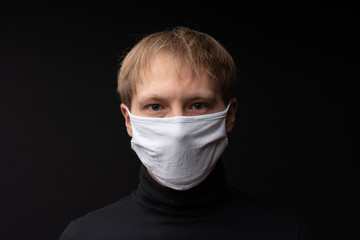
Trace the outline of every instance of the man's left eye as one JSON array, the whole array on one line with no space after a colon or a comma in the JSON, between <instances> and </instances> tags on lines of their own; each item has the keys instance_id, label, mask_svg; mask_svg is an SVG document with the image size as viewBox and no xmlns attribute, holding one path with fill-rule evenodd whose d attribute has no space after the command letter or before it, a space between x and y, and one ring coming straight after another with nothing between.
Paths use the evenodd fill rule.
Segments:
<instances>
[{"instance_id":1,"label":"man's left eye","mask_svg":"<svg viewBox=\"0 0 360 240\"><path fill-rule=\"evenodd\" d=\"M198 110L200 110L204 108L204 104L202 103L196 103L193 105L193 109Z\"/></svg>"}]
</instances>

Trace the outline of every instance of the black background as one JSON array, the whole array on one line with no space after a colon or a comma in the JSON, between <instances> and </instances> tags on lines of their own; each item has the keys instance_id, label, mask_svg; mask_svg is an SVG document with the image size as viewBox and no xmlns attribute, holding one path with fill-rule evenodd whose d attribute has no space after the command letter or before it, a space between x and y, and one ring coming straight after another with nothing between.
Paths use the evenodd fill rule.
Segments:
<instances>
[{"instance_id":1,"label":"black background","mask_svg":"<svg viewBox=\"0 0 360 240\"><path fill-rule=\"evenodd\" d=\"M265 3L261 2L230 4L221 3L170 2L164 5L135 2L127 4L91 1L84 4L51 2L27 4L21 3L1 4L0 14L0 184L1 190L0 239L57 239L70 221L129 194L137 185L139 162L130 148L130 139L126 133L119 106L120 102L116 90L116 74L120 58L145 34L179 25L185 25L208 33L220 41L232 54L239 69L239 83L235 93L239 103L236 126L229 136L229 146L224 155L229 182L266 204L288 210L307 218L314 232L315 239L354 239L358 232L358 190L354 151L357 123L356 116L358 111L356 83L359 79L355 53L357 49L358 16L355 7L346 3L322 3L315 1Z\"/></svg>"}]
</instances>

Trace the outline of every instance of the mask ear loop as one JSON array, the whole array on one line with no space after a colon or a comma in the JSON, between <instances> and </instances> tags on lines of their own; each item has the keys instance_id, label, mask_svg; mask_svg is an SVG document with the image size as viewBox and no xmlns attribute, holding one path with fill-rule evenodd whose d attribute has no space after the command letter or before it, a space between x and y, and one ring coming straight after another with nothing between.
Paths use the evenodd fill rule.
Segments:
<instances>
[{"instance_id":1,"label":"mask ear loop","mask_svg":"<svg viewBox=\"0 0 360 240\"><path fill-rule=\"evenodd\" d=\"M126 104L125 106L126 110L131 118L132 115L130 111L127 106Z\"/></svg>"},{"instance_id":2,"label":"mask ear loop","mask_svg":"<svg viewBox=\"0 0 360 240\"><path fill-rule=\"evenodd\" d=\"M226 114L230 108L231 104L231 101L227 106L225 110Z\"/></svg>"}]
</instances>

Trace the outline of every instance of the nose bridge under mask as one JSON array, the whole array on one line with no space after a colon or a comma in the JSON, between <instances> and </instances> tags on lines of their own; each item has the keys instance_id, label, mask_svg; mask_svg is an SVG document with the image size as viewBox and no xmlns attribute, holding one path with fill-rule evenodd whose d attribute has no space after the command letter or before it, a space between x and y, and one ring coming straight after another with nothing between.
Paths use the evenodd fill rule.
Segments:
<instances>
[{"instance_id":1,"label":"nose bridge under mask","mask_svg":"<svg viewBox=\"0 0 360 240\"><path fill-rule=\"evenodd\" d=\"M165 124L163 123L162 122L161 126L164 130L163 134L169 137L170 136L175 139L176 139L180 140L178 141L185 140L191 135L189 134L188 133L188 129L190 129L197 123L195 122L173 122ZM193 131L193 134L196 134L196 131Z\"/></svg>"}]
</instances>

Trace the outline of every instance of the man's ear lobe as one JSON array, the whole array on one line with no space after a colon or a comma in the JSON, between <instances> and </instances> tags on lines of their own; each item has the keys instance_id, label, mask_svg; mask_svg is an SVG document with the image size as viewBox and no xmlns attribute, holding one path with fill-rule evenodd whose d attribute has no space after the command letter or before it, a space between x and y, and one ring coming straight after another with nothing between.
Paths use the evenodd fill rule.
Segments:
<instances>
[{"instance_id":1,"label":"man's ear lobe","mask_svg":"<svg viewBox=\"0 0 360 240\"><path fill-rule=\"evenodd\" d=\"M231 104L229 108L226 120L226 133L230 133L232 130L234 126L235 122L235 116L238 104L238 102L236 98L232 98L231 100Z\"/></svg>"},{"instance_id":2,"label":"man's ear lobe","mask_svg":"<svg viewBox=\"0 0 360 240\"><path fill-rule=\"evenodd\" d=\"M124 115L126 129L129 136L132 137L132 128L129 114L126 109L126 105L123 103L121 103L120 107L123 117Z\"/></svg>"}]
</instances>

